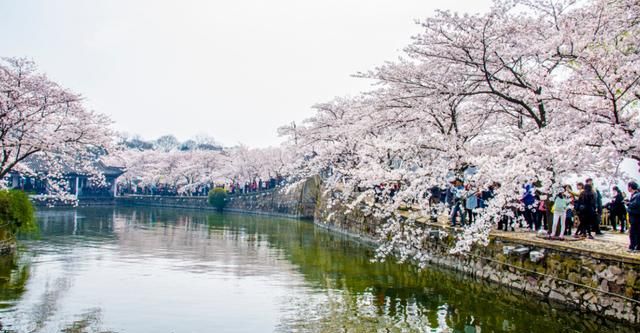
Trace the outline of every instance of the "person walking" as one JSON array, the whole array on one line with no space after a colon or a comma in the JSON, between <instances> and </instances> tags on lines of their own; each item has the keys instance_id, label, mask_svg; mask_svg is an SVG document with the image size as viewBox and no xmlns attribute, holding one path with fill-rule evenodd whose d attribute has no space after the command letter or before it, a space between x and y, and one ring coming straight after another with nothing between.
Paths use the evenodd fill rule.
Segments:
<instances>
[{"instance_id":1,"label":"person walking","mask_svg":"<svg viewBox=\"0 0 640 333\"><path fill-rule=\"evenodd\" d=\"M590 184L586 184L576 203L577 211L580 221L580 225L578 226L578 230L575 236L576 238L583 237L588 237L589 239L593 239L591 232L593 226L596 221L596 196Z\"/></svg>"},{"instance_id":2,"label":"person walking","mask_svg":"<svg viewBox=\"0 0 640 333\"><path fill-rule=\"evenodd\" d=\"M628 185L628 190L631 194L627 208L629 216L630 227L629 230L629 236L630 240L629 251L633 252L637 252L640 248L640 192L638 189L638 183L632 181Z\"/></svg>"},{"instance_id":3,"label":"person walking","mask_svg":"<svg viewBox=\"0 0 640 333\"><path fill-rule=\"evenodd\" d=\"M626 222L627 224L626 217L627 213L626 208L624 204L624 198L618 186L614 186L612 189L613 199L606 205L609 211L611 221L613 230L616 231L618 222L620 222L620 232L623 233L625 232Z\"/></svg>"},{"instance_id":4,"label":"person walking","mask_svg":"<svg viewBox=\"0 0 640 333\"><path fill-rule=\"evenodd\" d=\"M558 235L558 239L564 240L565 226L567 214L568 201L565 197L565 193L561 192L556 195L553 206L553 223L551 228L549 232L549 238L554 239ZM560 225L560 231L556 235L556 227L559 221Z\"/></svg>"}]
</instances>

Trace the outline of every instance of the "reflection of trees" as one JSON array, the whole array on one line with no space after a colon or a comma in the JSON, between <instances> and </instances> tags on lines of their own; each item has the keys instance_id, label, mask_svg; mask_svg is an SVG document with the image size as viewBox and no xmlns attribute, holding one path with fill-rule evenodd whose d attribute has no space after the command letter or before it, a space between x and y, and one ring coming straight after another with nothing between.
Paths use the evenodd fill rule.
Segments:
<instances>
[{"instance_id":1,"label":"reflection of trees","mask_svg":"<svg viewBox=\"0 0 640 333\"><path fill-rule=\"evenodd\" d=\"M23 295L26 290L26 284L30 276L30 266L28 262L22 261L18 254L10 255L0 256L0 309L8 308Z\"/></svg>"},{"instance_id":2,"label":"reflection of trees","mask_svg":"<svg viewBox=\"0 0 640 333\"><path fill-rule=\"evenodd\" d=\"M195 273L203 273L215 271L234 275L238 277L279 274L284 270L291 270L291 265L274 252L268 245L265 233L257 233L253 222L247 223L242 218L228 220L227 216L189 211L153 209L132 210L118 208L115 220L119 226L114 230L118 240L117 253L127 260L137 261L141 257L160 258L164 264L174 269L183 270Z\"/></svg>"},{"instance_id":3,"label":"reflection of trees","mask_svg":"<svg viewBox=\"0 0 640 333\"><path fill-rule=\"evenodd\" d=\"M397 332L433 332L432 327L437 327L435 332L450 332L446 323L432 322L429 316L429 310L412 300L408 300L406 309L402 311L394 311L387 305L381 310L375 295L367 292L360 294L353 294L347 291L329 289L323 297L316 296L317 299L312 302L305 300L295 302L296 309L288 314L282 319L277 331L282 332Z\"/></svg>"},{"instance_id":4,"label":"reflection of trees","mask_svg":"<svg viewBox=\"0 0 640 333\"><path fill-rule=\"evenodd\" d=\"M3 307L7 308L7 313L16 318L5 317L10 320L11 330L2 332L20 332L37 332L48 331L49 325L54 324L64 327L60 332L68 333L93 332L98 333L102 332L109 333L100 329L102 316L100 308L90 309L76 316L76 319L66 324L62 323L52 323L50 319L54 318L60 306L60 302L73 285L73 280L71 276L65 275L59 276L47 282L43 291L36 299L35 303L31 305L26 313L14 313L10 309L16 301L20 300L26 290L25 286L29 277L30 266L27 261L13 258L0 257L0 297L3 302ZM64 261L62 272L69 272L74 264L74 261ZM0 314L0 323L7 324L3 319Z\"/></svg>"},{"instance_id":5,"label":"reflection of trees","mask_svg":"<svg viewBox=\"0 0 640 333\"><path fill-rule=\"evenodd\" d=\"M102 318L102 311L98 308L94 308L96 309L91 309L77 316L79 318L72 322L65 325L65 328L61 329L61 333L84 333L88 332L103 333L111 333L111 331L106 331L101 328Z\"/></svg>"},{"instance_id":6,"label":"reflection of trees","mask_svg":"<svg viewBox=\"0 0 640 333\"><path fill-rule=\"evenodd\" d=\"M416 331L423 323L440 332L479 332L478 327L487 332L554 332L563 327L565 331L592 332L594 327L614 332L635 332L634 329L599 318L566 309L553 309L549 304L516 292L490 284L478 282L458 274L436 268L418 270L415 266L390 262L371 264L372 250L365 245L355 244L353 240L320 230L309 224L300 223L290 227L292 232L280 232L269 235L270 245L283 249L288 259L297 266L308 281L326 290L342 290L349 295L337 299L341 306L351 311L348 315L365 320L377 318L383 326L388 324L392 327L411 326L417 323ZM319 312L318 316L329 315L323 320L332 325L345 319L333 313ZM364 300L368 307L357 306L356 300ZM314 318L307 313L303 313L297 318ZM375 310L375 316L370 315Z\"/></svg>"},{"instance_id":7,"label":"reflection of trees","mask_svg":"<svg viewBox=\"0 0 640 333\"><path fill-rule=\"evenodd\" d=\"M51 244L55 244L55 252L60 253L70 251L79 246L95 246L112 241L114 236L111 230L113 225L112 210L100 209L96 210L46 210L37 212L38 222L41 228L42 241ZM20 332L39 332L45 329L57 312L60 306L60 302L73 285L73 275L64 273L47 281L44 289L35 299L26 312L12 313L13 318L7 317L12 327L18 328ZM6 275L11 276L14 282L11 288L5 288L4 280L0 281L0 299L8 301L5 308L10 308L20 300L26 290L25 286L30 274L30 258L26 258L26 252L19 251L24 258L17 259L5 265L0 256L0 278ZM78 320L66 326L68 330L63 332L87 332L85 324L95 326L96 312L89 311L78 316ZM62 262L62 272L72 272L78 263L77 257L70 256ZM37 256L39 251L51 251L51 247L40 248L36 246L30 251ZM33 242L25 238L24 243L28 247ZM93 328L90 332L99 332Z\"/></svg>"},{"instance_id":8,"label":"reflection of trees","mask_svg":"<svg viewBox=\"0 0 640 333\"><path fill-rule=\"evenodd\" d=\"M88 240L93 241L107 241L113 238L114 217L113 208L102 207L100 208L80 209L66 210L43 210L36 213L41 233L47 241L52 240L58 241L60 236L77 236L77 243L82 243Z\"/></svg>"},{"instance_id":9,"label":"reflection of trees","mask_svg":"<svg viewBox=\"0 0 640 333\"><path fill-rule=\"evenodd\" d=\"M49 319L54 316L58 308L58 303L67 291L71 288L72 284L71 279L67 277L59 277L52 282L54 283L47 283L45 291L40 297L38 303L34 304L29 319L31 322L29 327L31 332L37 332L41 330L46 326Z\"/></svg>"}]
</instances>

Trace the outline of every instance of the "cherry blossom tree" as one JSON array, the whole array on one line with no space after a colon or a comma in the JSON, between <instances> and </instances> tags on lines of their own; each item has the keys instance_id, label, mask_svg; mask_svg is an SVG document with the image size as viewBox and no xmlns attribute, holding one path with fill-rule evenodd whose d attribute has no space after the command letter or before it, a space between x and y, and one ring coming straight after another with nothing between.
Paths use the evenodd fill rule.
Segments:
<instances>
[{"instance_id":1,"label":"cherry blossom tree","mask_svg":"<svg viewBox=\"0 0 640 333\"><path fill-rule=\"evenodd\" d=\"M112 139L111 122L107 116L86 109L83 105L81 96L48 79L45 75L38 72L34 62L20 58L3 58L0 62L0 138L2 155L0 157L0 178L6 178L13 170L48 179L52 191L62 193L66 185L62 178L62 168L68 166L92 176L98 182L102 177L94 168L94 164L110 145ZM49 170L47 174L37 175L26 161L35 159Z\"/></svg>"},{"instance_id":2,"label":"cherry blossom tree","mask_svg":"<svg viewBox=\"0 0 640 333\"><path fill-rule=\"evenodd\" d=\"M196 149L185 151L175 148L167 152L163 148L158 150L152 149L145 150L133 149L121 149L118 154L118 164L123 165L127 171L118 180L121 186L136 186L156 188L162 186L169 186L175 189L177 193L189 195L199 189L212 186L212 184L224 182L222 170L227 161L226 156L218 151L200 150Z\"/></svg>"},{"instance_id":3,"label":"cherry blossom tree","mask_svg":"<svg viewBox=\"0 0 640 333\"><path fill-rule=\"evenodd\" d=\"M266 181L273 178L274 179L284 178L288 174L290 167L290 153L283 147L252 148L242 145L224 150L227 157L227 162L221 175L229 182L240 184L249 183L260 180Z\"/></svg>"},{"instance_id":4,"label":"cherry blossom tree","mask_svg":"<svg viewBox=\"0 0 640 333\"><path fill-rule=\"evenodd\" d=\"M335 200L352 207L370 210L387 221L380 231L382 245L379 254L383 257L393 252L400 254L400 260L413 259L424 262L422 247L427 240L426 227L417 223L416 217L432 211L429 188L442 185L453 176L462 176L465 169L474 166L475 174L466 177L476 190L486 189L490 184L500 183L487 207L479 211L479 218L459 236L455 251L468 251L474 244L487 242L490 229L502 215L524 208L519 200L523 183L535 181L542 192L551 193L573 175L588 174L613 178L623 158L638 158L638 97L638 19L640 10L637 2L628 0L555 1L535 0L494 1L494 6L485 14L463 15L442 10L420 22L423 29L405 49L405 56L357 76L376 81L378 88L361 96L341 98L314 106L316 113L302 124L283 127L281 133L290 137L288 144L294 152L293 173L299 178L316 174L325 174L325 185ZM410 207L414 214L400 216L398 209L403 206Z\"/></svg>"},{"instance_id":5,"label":"cherry blossom tree","mask_svg":"<svg viewBox=\"0 0 640 333\"><path fill-rule=\"evenodd\" d=\"M172 144L170 150L165 146L161 146L145 149L146 145L139 145L131 146L125 139L121 144L114 163L124 166L127 172L118 179L122 186L137 186L153 188L168 186L175 190L177 194L189 195L204 188L209 188L215 185L220 186L233 184L237 185L262 179L264 181L274 178L284 178L289 169L290 164L289 155L286 150L278 147L255 149L241 145L236 147L221 149L218 143L208 137L201 136L190 149L184 149L184 144Z\"/></svg>"},{"instance_id":6,"label":"cherry blossom tree","mask_svg":"<svg viewBox=\"0 0 640 333\"><path fill-rule=\"evenodd\" d=\"M568 66L571 70L567 82L570 86L564 91L566 104L573 110L576 123L589 126L593 129L591 145L597 146L606 151L605 147L610 147L622 156L640 161L640 152L638 128L640 121L640 70L638 66L640 58L640 4L636 1L595 1L592 5L586 6L565 22L568 37L573 41L573 51Z\"/></svg>"}]
</instances>

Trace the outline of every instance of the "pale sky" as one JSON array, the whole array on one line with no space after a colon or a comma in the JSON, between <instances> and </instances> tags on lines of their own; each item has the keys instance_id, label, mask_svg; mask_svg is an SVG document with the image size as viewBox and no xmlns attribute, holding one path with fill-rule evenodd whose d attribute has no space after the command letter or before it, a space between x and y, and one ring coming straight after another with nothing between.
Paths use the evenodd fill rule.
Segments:
<instances>
[{"instance_id":1,"label":"pale sky","mask_svg":"<svg viewBox=\"0 0 640 333\"><path fill-rule=\"evenodd\" d=\"M310 1L294 0L162 1L108 0L98 1L76 0L0 0L0 57L18 56L32 58L50 78L84 96L87 107L110 116L115 123L114 129L152 139L164 134L175 134L181 141L199 134L209 134L225 145L245 144L257 147L279 144L276 128L292 121L298 122L312 114L311 105L331 99L335 96L354 95L369 88L370 82L350 77L355 72L367 70L395 58L419 29L413 20L431 15L435 9L474 12L487 10L490 0L439 1L419 0L326 0Z\"/></svg>"}]
</instances>

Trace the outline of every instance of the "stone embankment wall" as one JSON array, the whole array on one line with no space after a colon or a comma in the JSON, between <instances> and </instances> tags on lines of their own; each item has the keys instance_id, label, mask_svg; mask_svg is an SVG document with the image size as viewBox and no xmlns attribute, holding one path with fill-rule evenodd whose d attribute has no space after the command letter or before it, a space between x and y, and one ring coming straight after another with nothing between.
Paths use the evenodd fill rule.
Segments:
<instances>
[{"instance_id":1,"label":"stone embankment wall","mask_svg":"<svg viewBox=\"0 0 640 333\"><path fill-rule=\"evenodd\" d=\"M32 203L36 208L67 207L84 207L107 206L113 206L117 204L115 198L82 198L76 202L72 201L50 200L43 201L41 200L32 199Z\"/></svg>"},{"instance_id":2,"label":"stone embankment wall","mask_svg":"<svg viewBox=\"0 0 640 333\"><path fill-rule=\"evenodd\" d=\"M320 179L313 177L291 188L229 196L226 204L225 211L268 215L299 218L313 219L317 204L316 200L319 196ZM128 206L146 206L214 210L208 203L206 197L192 197L180 196L174 197L152 196L133 195L116 198L117 204Z\"/></svg>"},{"instance_id":3,"label":"stone embankment wall","mask_svg":"<svg viewBox=\"0 0 640 333\"><path fill-rule=\"evenodd\" d=\"M284 189L280 189L267 192L261 192L232 196L227 201L225 211L266 214L271 215L291 217L309 219L313 219L317 205L317 201L320 196L320 181L319 177L313 177L290 188Z\"/></svg>"},{"instance_id":4,"label":"stone embankment wall","mask_svg":"<svg viewBox=\"0 0 640 333\"><path fill-rule=\"evenodd\" d=\"M194 197L178 196L174 197L166 196L157 196L135 195L127 195L127 196L116 197L116 204L124 206L145 206L158 207L181 208L195 209L214 210L208 203L206 197Z\"/></svg>"},{"instance_id":5,"label":"stone embankment wall","mask_svg":"<svg viewBox=\"0 0 640 333\"><path fill-rule=\"evenodd\" d=\"M549 300L609 317L640 324L640 263L635 260L601 256L585 252L572 252L557 246L512 240L500 237L493 237L487 247L479 247L466 256L451 255L436 241L431 248L433 264L448 267L480 279L487 280Z\"/></svg>"}]
</instances>

